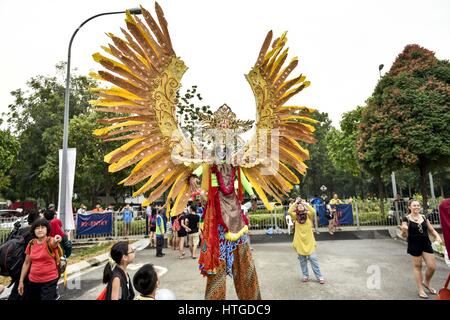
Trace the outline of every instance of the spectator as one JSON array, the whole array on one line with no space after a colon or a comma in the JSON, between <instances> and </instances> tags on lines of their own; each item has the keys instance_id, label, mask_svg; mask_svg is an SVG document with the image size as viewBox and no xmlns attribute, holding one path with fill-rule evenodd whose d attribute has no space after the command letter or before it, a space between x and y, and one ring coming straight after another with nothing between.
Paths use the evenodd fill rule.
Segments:
<instances>
[{"instance_id":1,"label":"spectator","mask_svg":"<svg viewBox=\"0 0 450 320\"><path fill-rule=\"evenodd\" d=\"M395 201L394 199L392 210L395 212L397 210L399 214L400 218L402 218L406 215L407 211L407 204L405 200L399 195L401 194L397 194L396 197Z\"/></svg>"},{"instance_id":2,"label":"spectator","mask_svg":"<svg viewBox=\"0 0 450 320\"><path fill-rule=\"evenodd\" d=\"M150 247L156 247L156 224L157 210L158 209L154 208L151 210L150 225L150 232L149 236L150 240Z\"/></svg>"},{"instance_id":3,"label":"spectator","mask_svg":"<svg viewBox=\"0 0 450 320\"><path fill-rule=\"evenodd\" d=\"M114 213L114 206L113 204L109 204L107 208L104 212L107 213Z\"/></svg>"},{"instance_id":4,"label":"spectator","mask_svg":"<svg viewBox=\"0 0 450 320\"><path fill-rule=\"evenodd\" d=\"M172 231L172 241L171 243L174 251L175 250L177 249L179 244L178 241L179 241L178 234L178 230L176 230L175 221L177 220L177 216L176 215L172 215L170 216L170 220ZM177 224L180 225L178 220ZM172 207L173 207L172 203L171 206Z\"/></svg>"},{"instance_id":5,"label":"spectator","mask_svg":"<svg viewBox=\"0 0 450 320\"><path fill-rule=\"evenodd\" d=\"M339 199L337 194L335 193L334 192L333 197L330 201L330 205L334 205L343 204L342 200Z\"/></svg>"},{"instance_id":6,"label":"spectator","mask_svg":"<svg viewBox=\"0 0 450 320\"><path fill-rule=\"evenodd\" d=\"M131 227L131 223L133 215L132 210L129 204L126 204L125 208L122 210L124 226L124 235L126 238L129 234L130 229Z\"/></svg>"},{"instance_id":7,"label":"spectator","mask_svg":"<svg viewBox=\"0 0 450 320\"><path fill-rule=\"evenodd\" d=\"M102 213L104 211L100 204L98 203L97 202L96 206L92 211L92 213Z\"/></svg>"},{"instance_id":8,"label":"spectator","mask_svg":"<svg viewBox=\"0 0 450 320\"><path fill-rule=\"evenodd\" d=\"M164 219L163 219L161 210L157 210L156 223L156 232L155 230L156 238L156 257L163 257L165 254L162 252L164 243L164 237L166 224L164 223Z\"/></svg>"},{"instance_id":9,"label":"spectator","mask_svg":"<svg viewBox=\"0 0 450 320\"><path fill-rule=\"evenodd\" d=\"M315 251L316 243L312 229L313 225L312 221L316 212L312 206L300 198L297 198L293 205L289 209L289 213L293 221L295 221L295 228L293 246L298 255L303 276L302 281L305 282L309 281L309 275L307 261L309 260L315 275L320 284L324 284L325 281L320 271L320 269Z\"/></svg>"},{"instance_id":10,"label":"spectator","mask_svg":"<svg viewBox=\"0 0 450 320\"><path fill-rule=\"evenodd\" d=\"M27 300L56 300L57 294L57 283L59 276L57 265L54 257L49 254L49 250L55 250L61 240L60 236L56 234L55 238L50 237L51 228L49 223L46 219L40 218L33 222L30 232L35 237L28 244L25 252L26 256L25 261L23 265L18 287L18 293ZM25 284L25 279L28 274L29 282L27 288L28 292L24 292Z\"/></svg>"},{"instance_id":11,"label":"spectator","mask_svg":"<svg viewBox=\"0 0 450 320\"><path fill-rule=\"evenodd\" d=\"M331 206L330 203L330 202L327 198L325 205L325 216L328 221L328 231L330 235L334 235L335 230L336 232L336 227L335 222L337 217L336 216L336 210L335 206Z\"/></svg>"},{"instance_id":12,"label":"spectator","mask_svg":"<svg viewBox=\"0 0 450 320\"><path fill-rule=\"evenodd\" d=\"M129 264L133 263L135 256L135 250L125 241L120 241L112 246L110 253L111 258L104 268L103 279L103 283L107 284L106 291L106 296L105 300L133 300L135 295L130 277L126 270Z\"/></svg>"},{"instance_id":13,"label":"spectator","mask_svg":"<svg viewBox=\"0 0 450 320\"><path fill-rule=\"evenodd\" d=\"M178 231L179 245L179 252L180 254L179 259L183 259L185 255L184 249L185 239L186 235L187 237L187 232L185 226L184 221L186 217L186 211L178 215L177 219L178 219L179 226L180 226Z\"/></svg>"},{"instance_id":14,"label":"spectator","mask_svg":"<svg viewBox=\"0 0 450 320\"><path fill-rule=\"evenodd\" d=\"M31 232L31 227L34 221L40 218L40 212L35 209L26 209L27 218L28 226L22 227L18 229L18 234L24 237L25 244L29 244L29 241L33 239L33 235ZM19 294L18 289L21 273L16 275L11 275L11 284L13 284L10 295L9 294L8 300L15 301L23 299L22 295ZM28 275L26 275L23 282L24 284L24 291L28 290L28 284L29 282ZM25 250L22 254L25 255Z\"/></svg>"},{"instance_id":15,"label":"spectator","mask_svg":"<svg viewBox=\"0 0 450 320\"><path fill-rule=\"evenodd\" d=\"M344 204L344 202L337 197L339 196L335 193L334 192L333 197L330 201L330 204L333 211L334 209L333 218L333 222L334 232L343 230L339 227L339 221L336 212L336 205Z\"/></svg>"},{"instance_id":16,"label":"spectator","mask_svg":"<svg viewBox=\"0 0 450 320\"><path fill-rule=\"evenodd\" d=\"M167 215L166 204L165 204L159 208L159 212L161 217L162 217L164 224L164 226L167 226Z\"/></svg>"},{"instance_id":17,"label":"spectator","mask_svg":"<svg viewBox=\"0 0 450 320\"><path fill-rule=\"evenodd\" d=\"M62 224L61 220L55 217L55 212L53 211L47 210L44 214L45 219L49 221L50 225L50 236L54 238L57 234L58 235L62 238L61 244L62 250L63 248L64 255L67 259L71 254L72 250L72 244L67 235L63 230L62 228Z\"/></svg>"},{"instance_id":18,"label":"spectator","mask_svg":"<svg viewBox=\"0 0 450 320\"><path fill-rule=\"evenodd\" d=\"M150 229L149 231L150 226L149 224L151 219L151 215L152 209L150 204L146 206L145 207L146 231L146 235L149 235Z\"/></svg>"},{"instance_id":19,"label":"spectator","mask_svg":"<svg viewBox=\"0 0 450 320\"><path fill-rule=\"evenodd\" d=\"M86 214L86 206L83 204L81 204L79 209L77 210L77 214Z\"/></svg>"},{"instance_id":20,"label":"spectator","mask_svg":"<svg viewBox=\"0 0 450 320\"><path fill-rule=\"evenodd\" d=\"M57 235L61 236L61 238L65 236L65 234L62 228L62 224L61 220L55 217L55 211L50 210L50 207L48 210L44 212L44 218L49 221L50 225L50 230L49 234L51 237L55 237Z\"/></svg>"},{"instance_id":21,"label":"spectator","mask_svg":"<svg viewBox=\"0 0 450 320\"><path fill-rule=\"evenodd\" d=\"M196 212L197 212L197 207L195 204L191 204L191 206L187 209L189 209L189 213L184 221L186 232L187 230L188 237L188 241L192 259L197 259L196 254L197 247L199 242L199 217Z\"/></svg>"},{"instance_id":22,"label":"spectator","mask_svg":"<svg viewBox=\"0 0 450 320\"><path fill-rule=\"evenodd\" d=\"M448 253L450 253L450 198L447 198L442 201L439 206L440 220L441 225L446 248Z\"/></svg>"},{"instance_id":23,"label":"spectator","mask_svg":"<svg viewBox=\"0 0 450 320\"><path fill-rule=\"evenodd\" d=\"M407 253L411 255L414 269L413 269L416 282L419 292L419 297L423 299L428 299L428 295L424 292L425 287L430 294L437 294L436 290L431 287L430 282L435 271L435 258L429 237L429 233L433 234L438 243L442 241L439 235L432 226L425 215L420 214L421 207L419 201L414 200L409 202L409 208L411 213L404 217L401 228L402 235L407 237L408 244ZM422 258L425 262L426 266L425 281L423 281L422 272Z\"/></svg>"},{"instance_id":24,"label":"spectator","mask_svg":"<svg viewBox=\"0 0 450 320\"><path fill-rule=\"evenodd\" d=\"M159 282L158 275L154 268L152 264L145 264L136 272L133 278L133 284L135 288L140 294L135 300L155 300L156 291L159 286Z\"/></svg>"}]
</instances>

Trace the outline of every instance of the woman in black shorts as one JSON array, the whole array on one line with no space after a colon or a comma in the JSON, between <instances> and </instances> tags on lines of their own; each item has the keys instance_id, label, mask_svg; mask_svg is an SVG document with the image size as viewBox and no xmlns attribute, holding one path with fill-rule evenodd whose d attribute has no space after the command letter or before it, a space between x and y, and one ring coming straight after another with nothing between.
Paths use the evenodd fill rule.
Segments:
<instances>
[{"instance_id":1,"label":"woman in black shorts","mask_svg":"<svg viewBox=\"0 0 450 320\"><path fill-rule=\"evenodd\" d=\"M185 255L184 248L185 243L185 239L187 235L187 230L186 232L184 221L186 218L186 212L184 212L180 214L178 220L179 220L180 228L177 233L177 234L179 241L179 250L180 254L179 258L182 259L183 259Z\"/></svg>"},{"instance_id":2,"label":"woman in black shorts","mask_svg":"<svg viewBox=\"0 0 450 320\"><path fill-rule=\"evenodd\" d=\"M429 221L425 216L420 214L420 205L419 201L413 200L409 203L410 214L403 218L401 228L403 236L407 236L408 246L407 251L412 257L413 267L415 279L419 290L419 297L427 300L428 296L423 289L426 288L429 293L436 294L436 290L431 287L430 284L431 279L435 271L435 266L436 266L434 254L429 237L429 232L433 235L437 241L442 242L442 241L439 235L432 226ZM425 262L426 266L425 281L423 281L422 270L422 258Z\"/></svg>"}]
</instances>

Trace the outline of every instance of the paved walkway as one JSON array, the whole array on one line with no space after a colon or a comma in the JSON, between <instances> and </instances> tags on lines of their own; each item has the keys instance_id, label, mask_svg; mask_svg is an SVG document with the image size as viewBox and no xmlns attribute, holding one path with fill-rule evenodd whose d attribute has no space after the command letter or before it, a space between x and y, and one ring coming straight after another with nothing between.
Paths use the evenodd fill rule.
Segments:
<instances>
[{"instance_id":1,"label":"paved walkway","mask_svg":"<svg viewBox=\"0 0 450 320\"><path fill-rule=\"evenodd\" d=\"M312 271L310 271L311 282L301 283L299 262L296 255L287 239L279 242L263 242L255 237L253 255L259 277L262 299L332 299L345 300L386 299L390 300L405 299L418 299L412 271L411 259L406 253L406 244L399 240L390 239L388 235L379 234L366 240L361 236L354 239L318 241L317 253L321 269L327 282L323 286L314 280ZM161 287L172 290L180 300L203 300L205 279L198 273L196 261L188 258L180 260L177 253L170 249L164 249L166 256L162 258L156 258L154 249L147 248L137 252L135 263L129 267L130 277L143 263L152 263L160 267L161 275ZM69 278L69 289L61 289L61 299L95 299L103 287L101 281L104 264ZM450 270L442 260L438 257L436 273L432 281L434 288L439 289L443 284ZM231 278L227 278L227 299L237 299Z\"/></svg>"}]
</instances>

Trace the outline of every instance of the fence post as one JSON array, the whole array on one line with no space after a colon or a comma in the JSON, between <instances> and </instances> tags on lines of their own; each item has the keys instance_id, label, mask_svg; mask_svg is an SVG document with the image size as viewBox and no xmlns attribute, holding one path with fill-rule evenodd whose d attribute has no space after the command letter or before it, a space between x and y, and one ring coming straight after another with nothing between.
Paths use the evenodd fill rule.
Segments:
<instances>
[{"instance_id":1,"label":"fence post","mask_svg":"<svg viewBox=\"0 0 450 320\"><path fill-rule=\"evenodd\" d=\"M314 204L314 208L316 212L315 213L315 232L316 234L320 234L320 232L318 230L318 217L317 219L318 211L318 205L316 204Z\"/></svg>"},{"instance_id":2,"label":"fence post","mask_svg":"<svg viewBox=\"0 0 450 320\"><path fill-rule=\"evenodd\" d=\"M117 212L113 212L113 216L114 230L114 236L117 240L118 232L117 217Z\"/></svg>"},{"instance_id":3,"label":"fence post","mask_svg":"<svg viewBox=\"0 0 450 320\"><path fill-rule=\"evenodd\" d=\"M357 201L356 199L355 204L356 216L357 230L360 230L359 213L358 206L357 204Z\"/></svg>"},{"instance_id":4,"label":"fence post","mask_svg":"<svg viewBox=\"0 0 450 320\"><path fill-rule=\"evenodd\" d=\"M395 220L396 218L397 225L400 225L399 214L398 205L397 201L394 200L393 203L394 201L395 216Z\"/></svg>"}]
</instances>

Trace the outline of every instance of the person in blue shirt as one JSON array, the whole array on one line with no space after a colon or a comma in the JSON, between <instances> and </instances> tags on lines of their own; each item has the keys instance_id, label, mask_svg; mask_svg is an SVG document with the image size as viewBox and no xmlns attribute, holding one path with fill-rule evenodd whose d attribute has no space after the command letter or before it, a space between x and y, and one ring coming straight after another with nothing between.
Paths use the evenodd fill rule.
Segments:
<instances>
[{"instance_id":1,"label":"person in blue shirt","mask_svg":"<svg viewBox=\"0 0 450 320\"><path fill-rule=\"evenodd\" d=\"M131 223L133 216L132 210L129 204L128 203L122 211L123 215L124 227L124 236L128 236L130 231Z\"/></svg>"}]
</instances>

